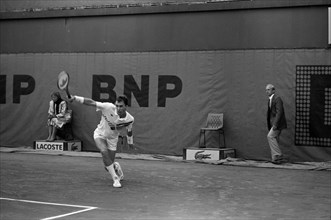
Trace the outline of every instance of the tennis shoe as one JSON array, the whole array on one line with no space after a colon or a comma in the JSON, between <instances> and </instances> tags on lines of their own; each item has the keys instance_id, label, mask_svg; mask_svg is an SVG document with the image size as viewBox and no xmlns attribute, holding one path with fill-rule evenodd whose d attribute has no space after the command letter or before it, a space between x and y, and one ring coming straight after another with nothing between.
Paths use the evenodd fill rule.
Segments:
<instances>
[{"instance_id":1,"label":"tennis shoe","mask_svg":"<svg viewBox=\"0 0 331 220\"><path fill-rule=\"evenodd\" d=\"M124 175L120 165L118 162L114 162L114 168L116 175L120 178L118 179L123 180L124 179Z\"/></svg>"},{"instance_id":2,"label":"tennis shoe","mask_svg":"<svg viewBox=\"0 0 331 220\"><path fill-rule=\"evenodd\" d=\"M119 179L117 178L114 180L113 187L118 188L122 187Z\"/></svg>"}]
</instances>

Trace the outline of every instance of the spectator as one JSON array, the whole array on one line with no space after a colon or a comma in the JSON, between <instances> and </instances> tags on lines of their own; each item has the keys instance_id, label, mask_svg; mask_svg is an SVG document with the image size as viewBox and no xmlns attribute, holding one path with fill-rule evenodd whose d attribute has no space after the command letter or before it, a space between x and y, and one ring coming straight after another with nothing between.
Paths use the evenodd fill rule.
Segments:
<instances>
[{"instance_id":1,"label":"spectator","mask_svg":"<svg viewBox=\"0 0 331 220\"><path fill-rule=\"evenodd\" d=\"M56 138L56 136L58 129L62 129L65 124L69 122L71 118L71 114L68 111L68 106L66 101L62 99L60 93L58 92L53 92L51 95L51 99L53 99L49 102L48 119L47 123L48 127L48 137L45 141L54 141Z\"/></svg>"}]
</instances>

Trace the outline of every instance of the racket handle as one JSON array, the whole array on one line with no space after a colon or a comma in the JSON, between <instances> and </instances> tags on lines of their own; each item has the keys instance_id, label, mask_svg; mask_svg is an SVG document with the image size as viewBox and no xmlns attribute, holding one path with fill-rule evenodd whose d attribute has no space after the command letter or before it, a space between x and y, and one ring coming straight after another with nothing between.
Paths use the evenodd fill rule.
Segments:
<instances>
[{"instance_id":1,"label":"racket handle","mask_svg":"<svg viewBox=\"0 0 331 220\"><path fill-rule=\"evenodd\" d=\"M71 96L68 90L69 89L66 89L66 93L69 99L71 98Z\"/></svg>"}]
</instances>

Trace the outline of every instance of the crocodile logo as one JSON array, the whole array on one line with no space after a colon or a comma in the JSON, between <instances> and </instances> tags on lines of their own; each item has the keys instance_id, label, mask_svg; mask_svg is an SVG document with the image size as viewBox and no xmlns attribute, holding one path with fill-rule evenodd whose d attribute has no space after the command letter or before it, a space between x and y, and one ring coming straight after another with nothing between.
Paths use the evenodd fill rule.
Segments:
<instances>
[{"instance_id":1,"label":"crocodile logo","mask_svg":"<svg viewBox=\"0 0 331 220\"><path fill-rule=\"evenodd\" d=\"M60 87L63 88L67 85L68 79L66 78L61 78L60 81L61 79L60 83Z\"/></svg>"},{"instance_id":2,"label":"crocodile logo","mask_svg":"<svg viewBox=\"0 0 331 220\"><path fill-rule=\"evenodd\" d=\"M71 146L71 151L77 151L78 149L78 145L77 147L76 143L72 143Z\"/></svg>"},{"instance_id":3,"label":"crocodile logo","mask_svg":"<svg viewBox=\"0 0 331 220\"><path fill-rule=\"evenodd\" d=\"M203 151L197 151L195 154L195 159L200 159L198 160L207 159L211 159L211 154L202 154L206 151L201 150Z\"/></svg>"},{"instance_id":4,"label":"crocodile logo","mask_svg":"<svg viewBox=\"0 0 331 220\"><path fill-rule=\"evenodd\" d=\"M65 72L61 72L58 78L58 87L63 90L64 89L65 89L69 82L69 80L68 76Z\"/></svg>"}]
</instances>

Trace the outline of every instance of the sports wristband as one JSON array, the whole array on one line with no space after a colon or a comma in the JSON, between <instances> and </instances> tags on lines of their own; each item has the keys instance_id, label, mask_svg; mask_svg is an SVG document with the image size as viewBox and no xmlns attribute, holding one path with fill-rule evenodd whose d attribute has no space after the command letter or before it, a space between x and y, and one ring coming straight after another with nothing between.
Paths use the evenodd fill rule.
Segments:
<instances>
[{"instance_id":1,"label":"sports wristband","mask_svg":"<svg viewBox=\"0 0 331 220\"><path fill-rule=\"evenodd\" d=\"M127 136L127 143L129 144L133 144L133 136Z\"/></svg>"},{"instance_id":2,"label":"sports wristband","mask_svg":"<svg viewBox=\"0 0 331 220\"><path fill-rule=\"evenodd\" d=\"M83 104L84 100L84 97L76 96L74 96L75 100L80 103Z\"/></svg>"}]
</instances>

